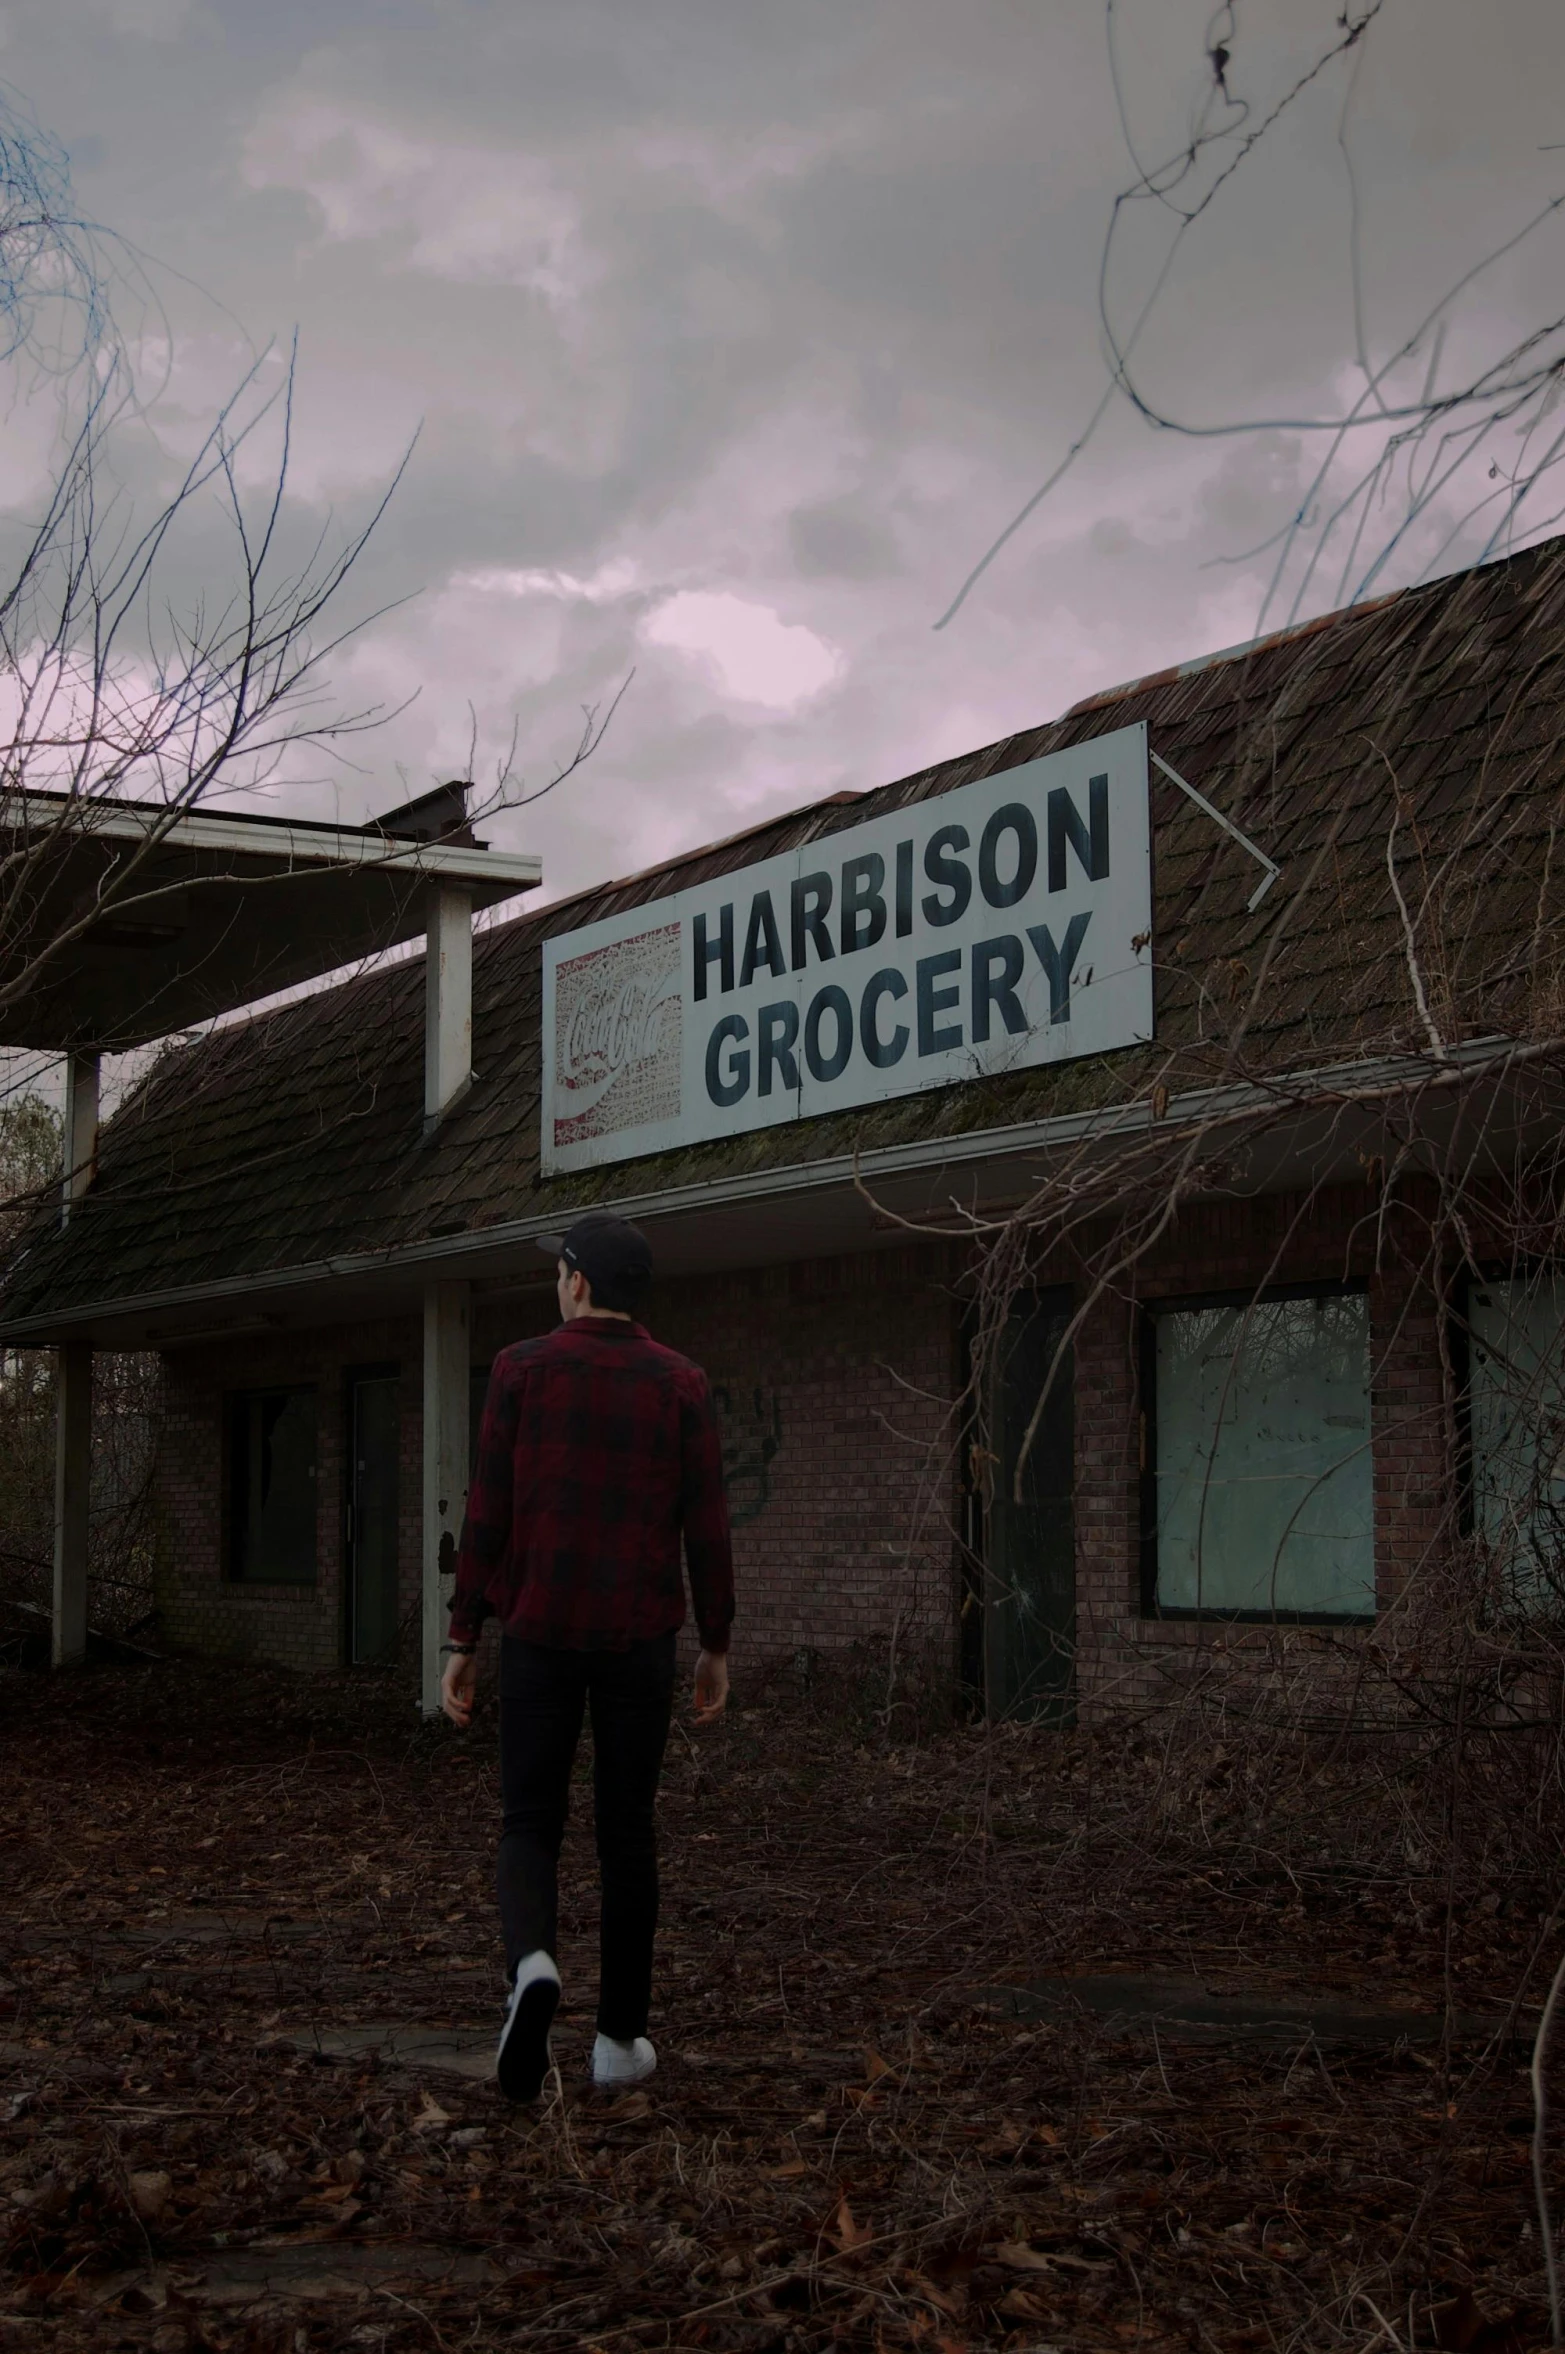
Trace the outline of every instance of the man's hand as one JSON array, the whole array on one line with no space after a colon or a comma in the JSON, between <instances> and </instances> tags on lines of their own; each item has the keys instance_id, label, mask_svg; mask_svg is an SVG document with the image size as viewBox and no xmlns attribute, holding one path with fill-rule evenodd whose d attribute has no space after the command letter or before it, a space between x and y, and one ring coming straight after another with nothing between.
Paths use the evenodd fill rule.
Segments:
<instances>
[{"instance_id":1,"label":"man's hand","mask_svg":"<svg viewBox=\"0 0 1565 2354\"><path fill-rule=\"evenodd\" d=\"M729 1687L727 1653L713 1653L703 1649L698 1658L694 1686L694 1721L699 1725L711 1723L722 1713L727 1703Z\"/></svg>"},{"instance_id":2,"label":"man's hand","mask_svg":"<svg viewBox=\"0 0 1565 2354\"><path fill-rule=\"evenodd\" d=\"M478 1662L476 1654L453 1653L448 1657L441 1684L441 1707L449 1719L464 1731L470 1726L477 1683Z\"/></svg>"}]
</instances>

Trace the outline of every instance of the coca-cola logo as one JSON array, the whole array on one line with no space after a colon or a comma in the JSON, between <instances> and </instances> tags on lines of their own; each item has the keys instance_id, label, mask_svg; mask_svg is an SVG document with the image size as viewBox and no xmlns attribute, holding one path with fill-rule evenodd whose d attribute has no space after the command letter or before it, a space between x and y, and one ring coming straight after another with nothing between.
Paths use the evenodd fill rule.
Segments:
<instances>
[{"instance_id":1,"label":"coca-cola logo","mask_svg":"<svg viewBox=\"0 0 1565 2354\"><path fill-rule=\"evenodd\" d=\"M584 992L568 1018L560 1045L560 1073L563 1084L572 1088L593 1086L659 1054L662 1047L669 976L632 975L595 991Z\"/></svg>"},{"instance_id":2,"label":"coca-cola logo","mask_svg":"<svg viewBox=\"0 0 1565 2354\"><path fill-rule=\"evenodd\" d=\"M554 1030L554 1070L557 1098L556 1137L564 1142L677 1116L680 1104L682 1047L681 928L675 923L617 942L562 964L557 975Z\"/></svg>"}]
</instances>

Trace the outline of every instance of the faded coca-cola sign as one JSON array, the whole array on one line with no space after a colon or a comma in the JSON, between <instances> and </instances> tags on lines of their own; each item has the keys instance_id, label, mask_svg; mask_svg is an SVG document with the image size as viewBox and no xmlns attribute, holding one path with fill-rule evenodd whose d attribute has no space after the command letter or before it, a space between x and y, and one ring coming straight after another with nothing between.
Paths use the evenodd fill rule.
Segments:
<instances>
[{"instance_id":1,"label":"faded coca-cola sign","mask_svg":"<svg viewBox=\"0 0 1565 2354\"><path fill-rule=\"evenodd\" d=\"M682 1055L681 926L675 922L560 963L555 975L553 1127L557 1145L578 1142L679 1114Z\"/></svg>"},{"instance_id":2,"label":"faded coca-cola sign","mask_svg":"<svg viewBox=\"0 0 1565 2354\"><path fill-rule=\"evenodd\" d=\"M655 984L639 975L586 997L573 1014L562 1046L561 1073L565 1085L579 1088L616 1075L626 1067L658 1053L662 1014L678 1002L655 994Z\"/></svg>"}]
</instances>

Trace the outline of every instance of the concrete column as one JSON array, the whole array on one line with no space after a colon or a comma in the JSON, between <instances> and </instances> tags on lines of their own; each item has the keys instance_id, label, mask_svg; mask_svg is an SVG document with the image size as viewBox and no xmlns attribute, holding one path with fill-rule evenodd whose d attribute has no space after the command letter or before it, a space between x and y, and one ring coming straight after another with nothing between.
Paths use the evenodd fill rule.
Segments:
<instances>
[{"instance_id":1,"label":"concrete column","mask_svg":"<svg viewBox=\"0 0 1565 2354\"><path fill-rule=\"evenodd\" d=\"M86 1193L95 1175L99 1118L99 1055L73 1051L67 1056L65 1086L65 1110L63 1140L62 1224L68 1219L75 1203Z\"/></svg>"},{"instance_id":2,"label":"concrete column","mask_svg":"<svg viewBox=\"0 0 1565 2354\"><path fill-rule=\"evenodd\" d=\"M56 1466L51 1654L55 1669L79 1664L85 1659L87 1635L87 1583L92 1367L91 1344L79 1341L63 1344L56 1352Z\"/></svg>"},{"instance_id":3,"label":"concrete column","mask_svg":"<svg viewBox=\"0 0 1565 2354\"><path fill-rule=\"evenodd\" d=\"M426 960L425 1129L429 1133L469 1085L472 1073L472 915L470 894L444 884L429 885Z\"/></svg>"},{"instance_id":4,"label":"concrete column","mask_svg":"<svg viewBox=\"0 0 1565 2354\"><path fill-rule=\"evenodd\" d=\"M422 1706L425 1713L437 1712L449 1607L468 1482L470 1327L469 1284L465 1281L436 1281L425 1286L423 1312Z\"/></svg>"}]
</instances>

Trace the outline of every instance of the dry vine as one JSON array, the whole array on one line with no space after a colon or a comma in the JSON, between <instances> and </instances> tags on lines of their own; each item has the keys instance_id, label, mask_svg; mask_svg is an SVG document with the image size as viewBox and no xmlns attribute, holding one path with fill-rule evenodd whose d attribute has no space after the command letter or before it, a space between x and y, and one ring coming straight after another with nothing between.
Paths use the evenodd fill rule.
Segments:
<instances>
[{"instance_id":1,"label":"dry vine","mask_svg":"<svg viewBox=\"0 0 1565 2354\"><path fill-rule=\"evenodd\" d=\"M1417 1876L1419 1917L1443 1920L1442 1999L1455 2022L1463 1908L1558 1882L1565 1800L1565 1170L1565 908L1555 847L1565 807L1555 703L1562 681L1558 542L1524 562L1540 597L1503 673L1481 652L1499 576L1485 573L1254 656L1234 693L1201 678L1143 703L1155 744L1198 722L1203 693L1222 714L1220 768L1195 773L1283 862L1283 881L1255 922L1240 914L1246 882L1231 852L1192 857L1191 819L1166 800L1159 815L1158 1046L1104 1068L1096 1120L1046 1151L1024 1201L883 1218L962 1255L971 1357L939 1474L995 1504L1024 1506L1053 1402L1087 1371L1099 1414L1108 1397L1125 1451L1092 1491L1112 1530L1087 1529L1073 1705L1154 1759L1147 1811L1207 1811L1214 1781L1223 1791L1212 1851L1296 1874L1289 1824L1302 1796L1349 1778L1363 1817L1335 1868ZM1322 1470L1251 1562L1240 1608L1218 1557L1219 1439L1282 1324L1270 1302L1301 1284L1365 1297L1370 1408L1359 1450L1366 1495L1373 1463L1376 1582L1363 1607L1296 1605L1288 1544L1329 1475ZM1157 1449L1148 1331L1185 1296L1207 1317L1214 1421L1193 1461L1192 1610L1166 1609L1159 1565L1174 1509ZM1043 1298L1069 1295L1018 1446L1000 1427L1007 1364ZM1309 678L1347 651L1375 724L1359 726L1350 694L1335 743L1309 712ZM1558 1959L1558 1915L1548 1910L1509 1990L1513 2021L1540 2001ZM1549 2183L1543 2035L1535 2119L1540 2209ZM990 1609L1042 1607L989 1563ZM1544 2267L1557 2336L1557 2175ZM1116 723L1108 710L1078 723L1077 736Z\"/></svg>"}]
</instances>

